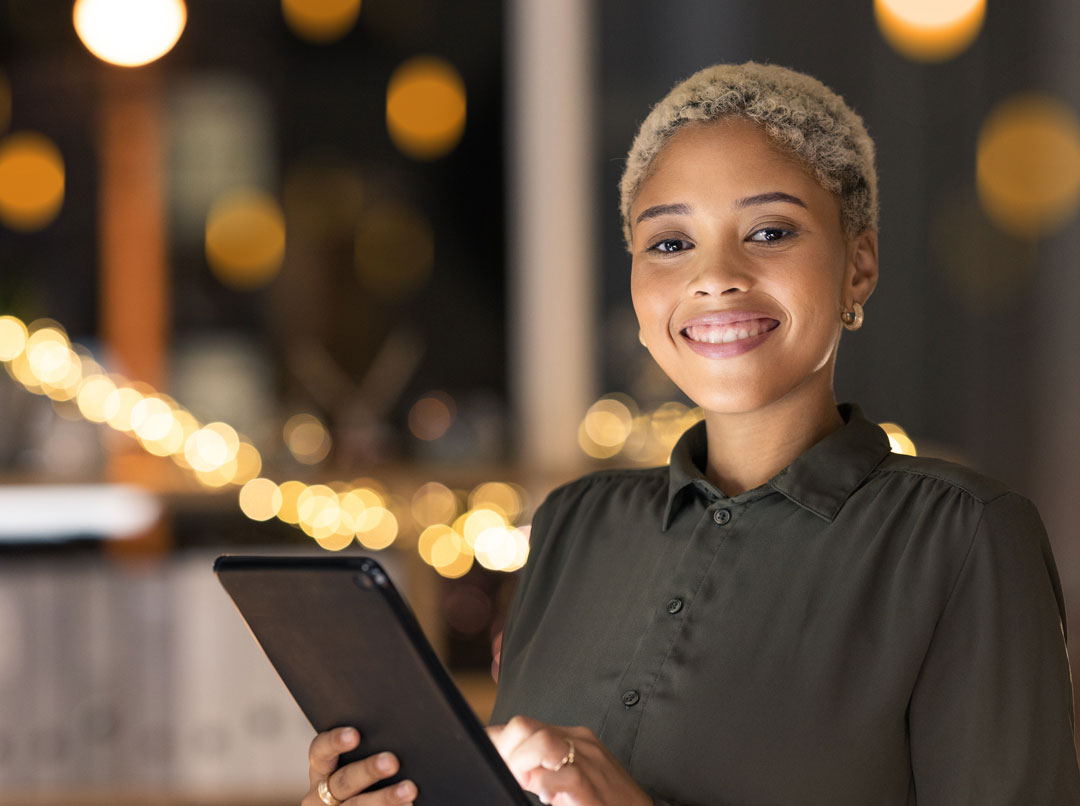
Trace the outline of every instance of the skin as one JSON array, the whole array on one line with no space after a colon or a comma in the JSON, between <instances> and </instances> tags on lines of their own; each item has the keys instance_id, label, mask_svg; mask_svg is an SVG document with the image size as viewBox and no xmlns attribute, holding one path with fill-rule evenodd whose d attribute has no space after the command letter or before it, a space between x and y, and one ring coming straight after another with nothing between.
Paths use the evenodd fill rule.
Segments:
<instances>
[{"instance_id":1,"label":"skin","mask_svg":"<svg viewBox=\"0 0 1080 806\"><path fill-rule=\"evenodd\" d=\"M818 184L799 161L774 147L755 123L736 118L686 125L672 137L657 156L631 207L633 246L631 284L633 302L646 346L665 373L705 411L708 445L708 479L730 496L762 485L819 440L841 426L832 382L841 328L840 312L869 299L878 277L877 234L870 230L850 239L844 235L838 199ZM488 734L522 787L555 806L651 806L652 800L588 728L555 726L517 715L505 725L489 726ZM330 774L331 793L353 806L406 803L416 796L395 800L380 793L357 794L397 770L396 758L385 772L378 771L369 757L334 772L338 754L356 746L359 736L340 730L318 735L311 746L310 791L302 806L322 806L314 790L319 780ZM768 334L721 355L704 355L688 341L686 323L733 310L760 313ZM576 761L555 770L573 740Z\"/></svg>"}]
</instances>

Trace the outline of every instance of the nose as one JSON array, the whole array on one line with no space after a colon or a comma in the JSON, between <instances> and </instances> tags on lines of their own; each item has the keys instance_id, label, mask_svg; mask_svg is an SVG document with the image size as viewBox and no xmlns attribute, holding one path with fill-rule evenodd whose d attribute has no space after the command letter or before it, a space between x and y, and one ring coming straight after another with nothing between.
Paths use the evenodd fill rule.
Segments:
<instances>
[{"instance_id":1,"label":"nose","mask_svg":"<svg viewBox=\"0 0 1080 806\"><path fill-rule=\"evenodd\" d=\"M712 252L708 254L699 249L698 257L688 289L692 296L717 296L747 291L752 283L748 265L736 254Z\"/></svg>"}]
</instances>

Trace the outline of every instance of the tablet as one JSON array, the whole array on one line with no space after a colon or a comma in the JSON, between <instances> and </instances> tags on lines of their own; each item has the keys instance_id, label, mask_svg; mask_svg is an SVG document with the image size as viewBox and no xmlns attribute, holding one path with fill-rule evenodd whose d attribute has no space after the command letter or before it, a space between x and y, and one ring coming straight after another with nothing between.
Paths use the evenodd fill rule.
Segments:
<instances>
[{"instance_id":1,"label":"tablet","mask_svg":"<svg viewBox=\"0 0 1080 806\"><path fill-rule=\"evenodd\" d=\"M367 557L261 557L224 555L215 561L214 571L279 675L316 731L355 725L362 737L359 748L341 756L340 765L385 750L395 752L401 763L399 774L376 785L382 788L408 777L418 785L417 804L484 804L488 806L532 806L424 636L408 606L377 561Z\"/></svg>"}]
</instances>

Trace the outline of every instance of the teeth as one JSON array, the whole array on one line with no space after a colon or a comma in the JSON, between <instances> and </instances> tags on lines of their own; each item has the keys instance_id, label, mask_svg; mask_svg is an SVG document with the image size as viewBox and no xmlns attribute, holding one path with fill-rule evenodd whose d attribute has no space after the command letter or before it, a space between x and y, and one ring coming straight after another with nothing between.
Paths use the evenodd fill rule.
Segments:
<instances>
[{"instance_id":1,"label":"teeth","mask_svg":"<svg viewBox=\"0 0 1080 806\"><path fill-rule=\"evenodd\" d=\"M685 332L691 340L703 343L714 344L729 343L758 335L761 331L760 325L756 324L748 328L708 325L688 327Z\"/></svg>"}]
</instances>

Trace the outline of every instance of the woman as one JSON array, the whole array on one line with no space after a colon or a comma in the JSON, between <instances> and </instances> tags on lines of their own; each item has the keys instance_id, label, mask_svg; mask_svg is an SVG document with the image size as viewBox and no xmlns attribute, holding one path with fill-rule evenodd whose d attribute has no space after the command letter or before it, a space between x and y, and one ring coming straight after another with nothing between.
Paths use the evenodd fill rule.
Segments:
<instances>
[{"instance_id":1,"label":"woman","mask_svg":"<svg viewBox=\"0 0 1080 806\"><path fill-rule=\"evenodd\" d=\"M872 144L860 119L838 96L810 77L775 66L750 63L709 67L674 88L649 114L633 144L621 185L624 232L632 258L631 292L643 342L673 381L705 411L705 420L682 436L667 468L597 472L552 492L534 518L531 555L507 622L491 737L524 789L558 806L664 804L980 804L1080 804L1062 593L1047 538L1033 505L994 481L947 462L891 454L886 436L853 405L836 406L832 374L842 329L857 330L878 276L876 179ZM330 801L355 797L349 804L410 803L417 790L362 793L398 768L367 759L333 772L337 754L356 745L355 730L318 735L311 752L312 806L322 783Z\"/></svg>"}]
</instances>

